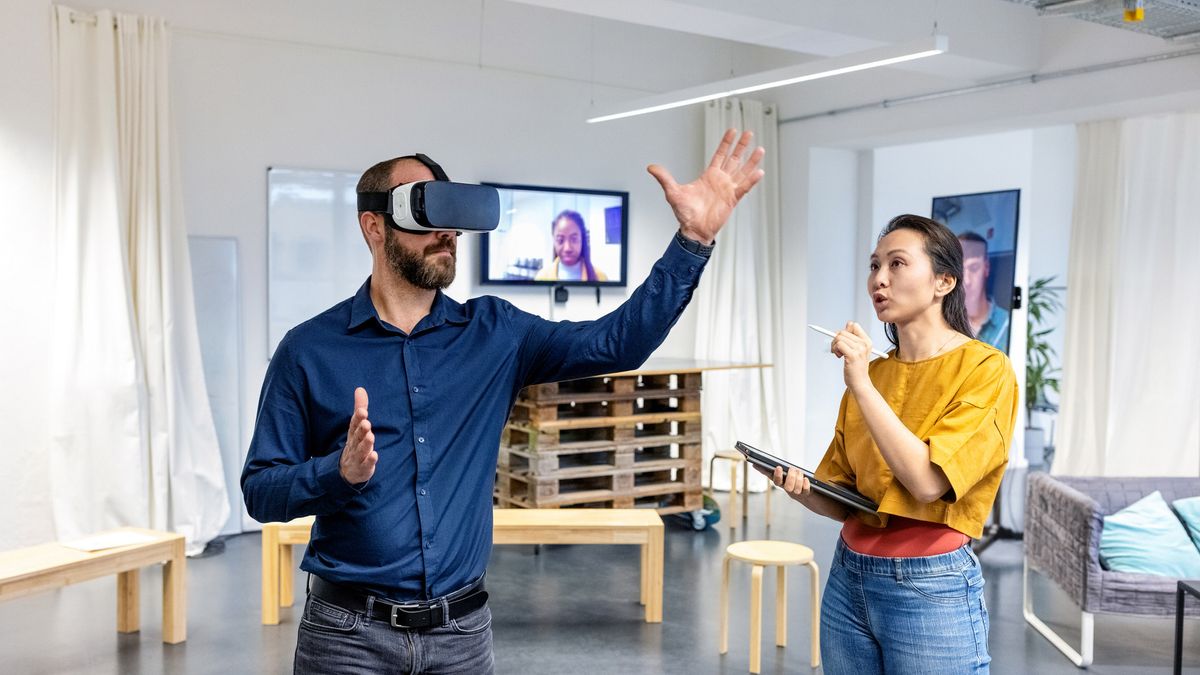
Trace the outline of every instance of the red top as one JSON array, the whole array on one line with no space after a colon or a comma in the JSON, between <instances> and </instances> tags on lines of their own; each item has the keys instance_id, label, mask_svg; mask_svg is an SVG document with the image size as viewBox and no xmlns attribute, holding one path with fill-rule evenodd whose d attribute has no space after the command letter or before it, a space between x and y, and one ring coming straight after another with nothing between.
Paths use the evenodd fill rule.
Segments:
<instances>
[{"instance_id":1,"label":"red top","mask_svg":"<svg viewBox=\"0 0 1200 675\"><path fill-rule=\"evenodd\" d=\"M922 521L891 515L885 528L877 528L866 525L852 515L844 521L841 537L849 549L857 553L872 556L894 558L920 557L944 554L958 549L969 541L969 537L945 524Z\"/></svg>"}]
</instances>

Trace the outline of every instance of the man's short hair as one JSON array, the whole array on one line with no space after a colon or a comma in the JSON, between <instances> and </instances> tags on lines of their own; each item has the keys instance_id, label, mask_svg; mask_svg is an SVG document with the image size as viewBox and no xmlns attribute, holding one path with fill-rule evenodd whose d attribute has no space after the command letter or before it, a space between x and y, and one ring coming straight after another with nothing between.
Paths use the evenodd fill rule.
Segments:
<instances>
[{"instance_id":1,"label":"man's short hair","mask_svg":"<svg viewBox=\"0 0 1200 675\"><path fill-rule=\"evenodd\" d=\"M974 232L965 232L958 235L957 238L962 242L966 242L968 241L982 244L984 248L984 255L986 258L988 251L988 244L986 239L980 235Z\"/></svg>"},{"instance_id":2,"label":"man's short hair","mask_svg":"<svg viewBox=\"0 0 1200 675\"><path fill-rule=\"evenodd\" d=\"M363 173L356 187L356 194L372 192L388 192L395 186L392 182L391 175L395 166L405 161L421 164L420 161L410 156L401 156L379 162L372 166Z\"/></svg>"}]
</instances>

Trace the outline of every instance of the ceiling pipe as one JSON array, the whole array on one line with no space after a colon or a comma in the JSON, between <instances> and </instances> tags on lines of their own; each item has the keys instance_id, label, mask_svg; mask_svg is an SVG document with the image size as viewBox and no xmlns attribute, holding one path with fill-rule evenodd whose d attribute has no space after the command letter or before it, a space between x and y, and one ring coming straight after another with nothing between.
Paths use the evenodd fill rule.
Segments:
<instances>
[{"instance_id":1,"label":"ceiling pipe","mask_svg":"<svg viewBox=\"0 0 1200 675\"><path fill-rule=\"evenodd\" d=\"M1035 84L1040 82L1071 77L1192 56L1200 55L1200 47L1185 50L1049 72L1011 78L978 85L974 85L924 94L882 100L871 103L834 109L822 112L795 116L781 119L779 124L799 122L879 108L889 108L901 105L923 102L976 93L1025 84Z\"/></svg>"}]
</instances>

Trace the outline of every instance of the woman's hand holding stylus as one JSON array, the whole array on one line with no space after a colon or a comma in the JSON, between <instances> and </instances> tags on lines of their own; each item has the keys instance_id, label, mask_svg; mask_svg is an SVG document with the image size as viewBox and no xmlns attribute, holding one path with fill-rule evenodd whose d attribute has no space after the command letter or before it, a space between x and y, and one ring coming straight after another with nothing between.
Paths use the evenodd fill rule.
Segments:
<instances>
[{"instance_id":1,"label":"woman's hand holding stylus","mask_svg":"<svg viewBox=\"0 0 1200 675\"><path fill-rule=\"evenodd\" d=\"M831 344L830 352L843 359L844 367L844 380L847 388L857 395L865 387L873 387L869 377L868 366L871 360L872 341L865 330L856 322L850 321L843 330L837 332Z\"/></svg>"}]
</instances>

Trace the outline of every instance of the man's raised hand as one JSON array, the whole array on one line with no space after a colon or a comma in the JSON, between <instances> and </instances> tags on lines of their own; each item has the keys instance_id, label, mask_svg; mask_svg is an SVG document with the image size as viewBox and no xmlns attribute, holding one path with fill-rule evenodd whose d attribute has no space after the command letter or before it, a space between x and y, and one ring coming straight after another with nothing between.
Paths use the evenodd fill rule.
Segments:
<instances>
[{"instance_id":1,"label":"man's raised hand","mask_svg":"<svg viewBox=\"0 0 1200 675\"><path fill-rule=\"evenodd\" d=\"M367 482L374 473L378 455L374 448L374 437L368 417L368 396L365 388L357 387L354 393L354 412L351 419L346 443L341 454L339 465L341 475L349 484L356 485Z\"/></svg>"},{"instance_id":2,"label":"man's raised hand","mask_svg":"<svg viewBox=\"0 0 1200 675\"><path fill-rule=\"evenodd\" d=\"M753 137L751 131L743 132L739 139L737 130L730 128L725 134L704 172L695 180L681 186L665 168L657 164L650 165L647 169L660 184L685 237L709 245L724 225L733 209L743 196L748 193L765 173L758 166L765 152L762 147L755 148L747 158L743 157ZM732 145L736 137L738 144Z\"/></svg>"}]
</instances>

